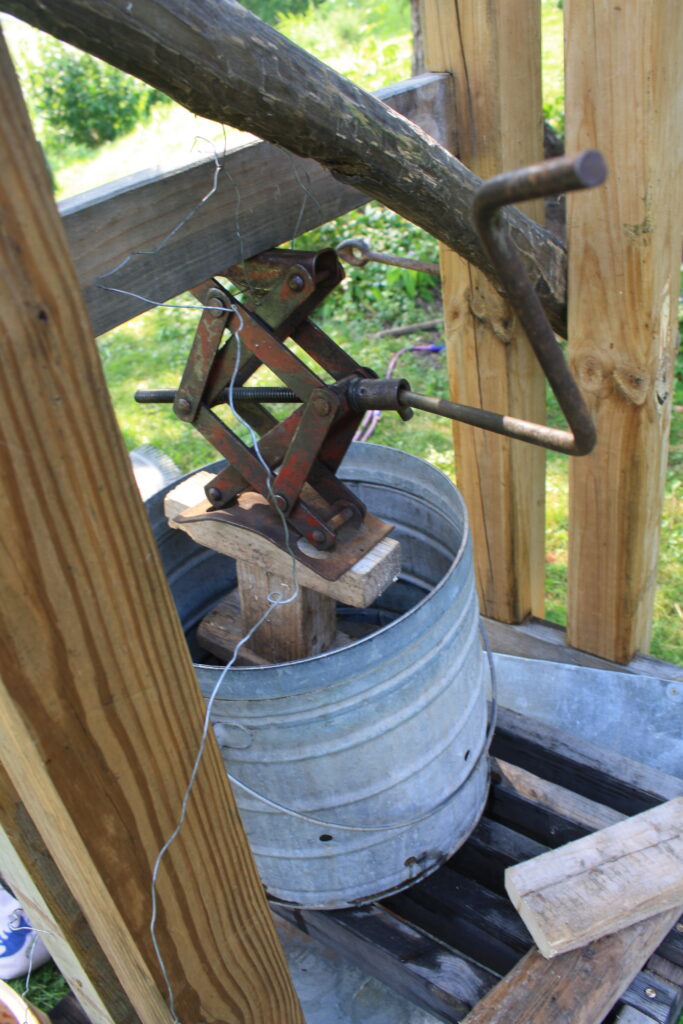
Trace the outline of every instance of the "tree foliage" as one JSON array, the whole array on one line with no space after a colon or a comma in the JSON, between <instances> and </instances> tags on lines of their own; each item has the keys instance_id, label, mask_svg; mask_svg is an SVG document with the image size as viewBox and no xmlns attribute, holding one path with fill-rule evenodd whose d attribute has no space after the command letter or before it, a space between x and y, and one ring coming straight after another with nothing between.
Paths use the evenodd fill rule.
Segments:
<instances>
[{"instance_id":1,"label":"tree foliage","mask_svg":"<svg viewBox=\"0 0 683 1024\"><path fill-rule=\"evenodd\" d=\"M100 60L49 37L44 37L40 42L34 54L23 61L22 79L41 140L48 148L67 143L94 148L126 133L147 116L155 103L166 99L163 94Z\"/></svg>"}]
</instances>

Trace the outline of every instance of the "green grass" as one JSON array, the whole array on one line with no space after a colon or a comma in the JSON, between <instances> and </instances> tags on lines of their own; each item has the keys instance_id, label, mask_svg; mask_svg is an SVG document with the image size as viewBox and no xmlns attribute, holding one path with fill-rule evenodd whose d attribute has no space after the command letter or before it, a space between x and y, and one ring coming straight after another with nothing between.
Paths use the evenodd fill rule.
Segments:
<instances>
[{"instance_id":1,"label":"green grass","mask_svg":"<svg viewBox=\"0 0 683 1024\"><path fill-rule=\"evenodd\" d=\"M31 973L29 989L26 998L39 1009L49 1012L69 991L69 987L56 966L53 962L49 962ZM18 994L23 995L26 988L26 982L23 977L7 982Z\"/></svg>"}]
</instances>

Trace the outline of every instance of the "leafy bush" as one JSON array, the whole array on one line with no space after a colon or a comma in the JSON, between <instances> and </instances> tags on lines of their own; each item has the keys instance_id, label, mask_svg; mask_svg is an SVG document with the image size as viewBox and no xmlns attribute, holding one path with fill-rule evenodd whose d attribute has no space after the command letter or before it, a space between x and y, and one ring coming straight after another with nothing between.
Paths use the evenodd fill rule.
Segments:
<instances>
[{"instance_id":1,"label":"leafy bush","mask_svg":"<svg viewBox=\"0 0 683 1024\"><path fill-rule=\"evenodd\" d=\"M154 103L167 100L164 95L113 67L89 55L46 36L38 45L34 54L23 61L22 76L24 88L43 144L49 149L65 143L92 148L125 134L146 117Z\"/></svg>"},{"instance_id":2,"label":"leafy bush","mask_svg":"<svg viewBox=\"0 0 683 1024\"><path fill-rule=\"evenodd\" d=\"M310 7L316 6L324 0L313 0L309 4L309 0L241 0L242 4L260 18L272 25L276 25L283 16L305 14Z\"/></svg>"}]
</instances>

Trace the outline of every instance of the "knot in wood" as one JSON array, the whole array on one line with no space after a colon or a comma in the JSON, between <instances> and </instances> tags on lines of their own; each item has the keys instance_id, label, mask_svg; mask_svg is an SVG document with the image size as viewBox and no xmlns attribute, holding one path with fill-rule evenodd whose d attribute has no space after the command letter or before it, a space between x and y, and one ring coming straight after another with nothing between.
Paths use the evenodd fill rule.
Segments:
<instances>
[{"instance_id":1,"label":"knot in wood","mask_svg":"<svg viewBox=\"0 0 683 1024\"><path fill-rule=\"evenodd\" d=\"M651 377L647 371L639 368L625 367L616 367L613 373L614 382L617 390L621 396L636 406L642 406L645 402L650 389Z\"/></svg>"}]
</instances>

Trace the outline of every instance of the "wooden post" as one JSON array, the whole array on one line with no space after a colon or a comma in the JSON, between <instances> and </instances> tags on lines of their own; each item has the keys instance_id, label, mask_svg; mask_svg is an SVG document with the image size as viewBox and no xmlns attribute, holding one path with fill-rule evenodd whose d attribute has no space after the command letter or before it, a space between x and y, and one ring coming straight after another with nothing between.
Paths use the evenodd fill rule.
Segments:
<instances>
[{"instance_id":1,"label":"wooden post","mask_svg":"<svg viewBox=\"0 0 683 1024\"><path fill-rule=\"evenodd\" d=\"M150 939L151 871L160 849L175 827L200 737L203 707L189 656L108 398L103 375L43 162L3 43L0 38L0 361L4 398L0 430L2 530L0 545L0 743L4 771L138 1017L147 1024L166 1024L171 1020L161 973ZM162 863L158 877L158 939L182 1022L303 1022L216 745L211 735L189 804L186 822ZM3 801L3 826L11 836L10 800Z\"/></svg>"},{"instance_id":2,"label":"wooden post","mask_svg":"<svg viewBox=\"0 0 683 1024\"><path fill-rule=\"evenodd\" d=\"M543 129L540 70L540 7L537 0L423 0L422 16L426 69L453 72L455 89L453 118L458 158L484 178L543 158ZM530 613L541 616L544 604L544 451L459 424L454 425L457 483L467 503L472 529L479 594L484 614L500 621L518 622ZM475 268L444 246L440 252L451 395L455 401L542 422L545 416L544 377L524 335L506 303L487 279ZM526 211L542 220L542 202Z\"/></svg>"},{"instance_id":3,"label":"wooden post","mask_svg":"<svg viewBox=\"0 0 683 1024\"><path fill-rule=\"evenodd\" d=\"M570 479L570 519L568 641L576 647L618 662L627 662L636 650L648 650L657 566L658 543L672 399L683 211L683 6L679 0L629 0L628 4L596 0L570 0L565 4L567 128L568 152L591 146L603 151L610 171L604 187L572 198L569 204L570 291L572 296L569 335L571 363L597 422L598 444L592 456L572 461Z\"/></svg>"}]
</instances>

